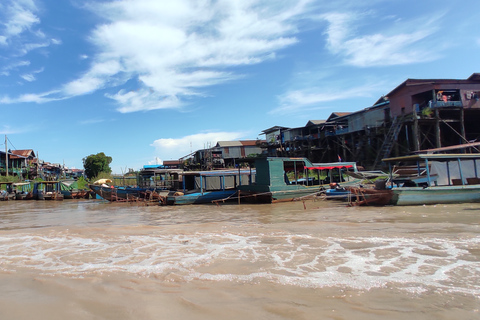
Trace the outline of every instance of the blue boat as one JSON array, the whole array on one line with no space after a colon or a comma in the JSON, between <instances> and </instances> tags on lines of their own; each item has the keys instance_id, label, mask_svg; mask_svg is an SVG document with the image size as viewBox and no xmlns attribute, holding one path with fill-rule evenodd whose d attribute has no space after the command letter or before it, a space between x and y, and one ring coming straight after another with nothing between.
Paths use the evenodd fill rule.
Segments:
<instances>
[{"instance_id":1,"label":"blue boat","mask_svg":"<svg viewBox=\"0 0 480 320\"><path fill-rule=\"evenodd\" d=\"M135 201L158 200L160 199L159 191L154 188L132 187L114 186L102 185L90 184L89 187L97 196L103 199L114 202L115 201L119 201L121 202L126 201L130 202Z\"/></svg>"},{"instance_id":2,"label":"blue boat","mask_svg":"<svg viewBox=\"0 0 480 320\"><path fill-rule=\"evenodd\" d=\"M235 196L237 193L237 187L246 184L250 184L254 178L255 170L250 170L241 169L237 170L198 171L183 172L182 177L182 189L170 193L166 198L166 205L173 205L200 204L210 203L214 203L218 201L233 201L239 198Z\"/></svg>"}]
</instances>

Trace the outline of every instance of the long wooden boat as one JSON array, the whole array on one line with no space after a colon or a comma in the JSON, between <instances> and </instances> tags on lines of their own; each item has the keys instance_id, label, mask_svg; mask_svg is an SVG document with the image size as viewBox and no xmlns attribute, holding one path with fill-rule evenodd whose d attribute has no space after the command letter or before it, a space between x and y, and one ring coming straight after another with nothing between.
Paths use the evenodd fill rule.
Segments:
<instances>
[{"instance_id":1,"label":"long wooden boat","mask_svg":"<svg viewBox=\"0 0 480 320\"><path fill-rule=\"evenodd\" d=\"M16 200L29 200L33 199L33 196L31 188L31 183L29 182L19 182L13 184L13 187L15 191L15 196Z\"/></svg>"},{"instance_id":2,"label":"long wooden boat","mask_svg":"<svg viewBox=\"0 0 480 320\"><path fill-rule=\"evenodd\" d=\"M35 182L33 188L32 195L33 193L33 199L38 200L55 200L57 201L65 199L61 191L60 181L41 181L39 182Z\"/></svg>"},{"instance_id":3,"label":"long wooden boat","mask_svg":"<svg viewBox=\"0 0 480 320\"><path fill-rule=\"evenodd\" d=\"M13 187L13 182L0 182L0 201L2 201L15 200L16 196Z\"/></svg>"},{"instance_id":4,"label":"long wooden boat","mask_svg":"<svg viewBox=\"0 0 480 320\"><path fill-rule=\"evenodd\" d=\"M125 202L148 201L160 201L164 195L160 195L163 189L158 190L154 188L130 187L116 186L100 185L90 184L89 187L100 199L104 199L113 202Z\"/></svg>"},{"instance_id":5,"label":"long wooden boat","mask_svg":"<svg viewBox=\"0 0 480 320\"><path fill-rule=\"evenodd\" d=\"M388 183L384 185L380 183L374 188L362 188L356 187L348 188L353 194L350 201L351 205L370 205L374 206L393 205L418 205L441 204L480 202L480 154L420 154L416 155L384 159L382 160L389 164L391 175ZM406 176L394 176L393 163L410 164L412 161L418 169L416 175Z\"/></svg>"},{"instance_id":6,"label":"long wooden boat","mask_svg":"<svg viewBox=\"0 0 480 320\"><path fill-rule=\"evenodd\" d=\"M249 170L241 169L237 170L232 170L198 171L193 171L183 172L182 177L182 189L176 190L176 192L171 192L167 195L165 204L172 205L200 204L211 203L218 201L233 201L237 192L237 187L243 184L247 184L251 181L252 177L255 173L255 170Z\"/></svg>"},{"instance_id":7,"label":"long wooden boat","mask_svg":"<svg viewBox=\"0 0 480 320\"><path fill-rule=\"evenodd\" d=\"M324 192L324 190L330 188L330 183L340 183L344 186L358 184L362 180L345 175L346 170L357 172L356 162L317 163L311 163L308 159L304 158L268 157L264 158L257 158L252 160L256 169L255 182L245 185L238 186L240 200L243 202L266 203L289 201L314 197Z\"/></svg>"}]
</instances>

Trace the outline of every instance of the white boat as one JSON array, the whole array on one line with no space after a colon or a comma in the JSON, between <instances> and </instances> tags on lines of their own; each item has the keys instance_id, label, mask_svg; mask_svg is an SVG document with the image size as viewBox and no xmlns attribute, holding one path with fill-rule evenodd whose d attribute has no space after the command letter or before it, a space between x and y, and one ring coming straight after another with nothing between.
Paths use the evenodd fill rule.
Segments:
<instances>
[{"instance_id":1,"label":"white boat","mask_svg":"<svg viewBox=\"0 0 480 320\"><path fill-rule=\"evenodd\" d=\"M376 188L364 188L356 187L348 189L353 193L349 203L353 205L418 205L480 202L480 154L419 154L417 155L383 159L383 161L390 165L390 180L385 184L377 183ZM392 164L411 164L412 162L416 164L417 174L405 176L396 174Z\"/></svg>"}]
</instances>

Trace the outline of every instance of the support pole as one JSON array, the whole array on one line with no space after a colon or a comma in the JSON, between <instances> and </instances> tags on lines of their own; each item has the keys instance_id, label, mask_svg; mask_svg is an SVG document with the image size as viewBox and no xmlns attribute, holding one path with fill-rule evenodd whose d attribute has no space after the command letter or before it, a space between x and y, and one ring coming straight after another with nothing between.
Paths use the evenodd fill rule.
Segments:
<instances>
[{"instance_id":1,"label":"support pole","mask_svg":"<svg viewBox=\"0 0 480 320\"><path fill-rule=\"evenodd\" d=\"M5 135L5 154L6 162L5 160L6 166L6 176L8 177L9 173L8 175L8 165L9 167L8 160L8 152L7 139L7 135Z\"/></svg>"}]
</instances>

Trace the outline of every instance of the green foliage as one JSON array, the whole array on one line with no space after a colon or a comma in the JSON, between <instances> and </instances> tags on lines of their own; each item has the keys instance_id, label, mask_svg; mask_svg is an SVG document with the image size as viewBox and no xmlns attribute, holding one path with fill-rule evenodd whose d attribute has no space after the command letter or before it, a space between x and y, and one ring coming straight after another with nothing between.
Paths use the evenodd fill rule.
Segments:
<instances>
[{"instance_id":1,"label":"green foliage","mask_svg":"<svg viewBox=\"0 0 480 320\"><path fill-rule=\"evenodd\" d=\"M97 177L101 173L105 173L110 174L112 170L109 165L112 161L111 157L107 156L102 152L95 155L90 155L82 159L85 171L85 175L89 178Z\"/></svg>"},{"instance_id":2,"label":"green foliage","mask_svg":"<svg viewBox=\"0 0 480 320\"><path fill-rule=\"evenodd\" d=\"M7 176L0 176L0 182L19 182L21 181L20 177L16 176L11 176L10 174L7 178Z\"/></svg>"},{"instance_id":3,"label":"green foliage","mask_svg":"<svg viewBox=\"0 0 480 320\"><path fill-rule=\"evenodd\" d=\"M77 181L78 187L78 189L88 189L88 183L82 175L81 177L79 177Z\"/></svg>"},{"instance_id":4,"label":"green foliage","mask_svg":"<svg viewBox=\"0 0 480 320\"><path fill-rule=\"evenodd\" d=\"M99 172L98 175L94 176L91 180L93 182L100 179L109 179L113 181L113 177L110 172Z\"/></svg>"},{"instance_id":5,"label":"green foliage","mask_svg":"<svg viewBox=\"0 0 480 320\"><path fill-rule=\"evenodd\" d=\"M433 110L429 107L427 107L423 109L422 110L421 112L423 116L427 117L431 117L433 113Z\"/></svg>"}]
</instances>

